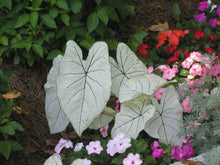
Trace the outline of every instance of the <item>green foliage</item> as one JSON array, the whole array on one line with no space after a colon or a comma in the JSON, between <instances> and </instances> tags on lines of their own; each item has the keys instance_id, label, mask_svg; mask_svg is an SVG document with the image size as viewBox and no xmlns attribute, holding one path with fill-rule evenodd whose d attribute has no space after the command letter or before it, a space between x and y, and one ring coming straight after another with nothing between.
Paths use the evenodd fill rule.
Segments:
<instances>
[{"instance_id":1,"label":"green foliage","mask_svg":"<svg viewBox=\"0 0 220 165\"><path fill-rule=\"evenodd\" d=\"M9 137L15 135L15 131L23 131L23 127L18 123L17 122L10 119L11 114L13 111L12 106L13 108L13 100L6 100L1 96L4 94L9 91L8 76L13 72L2 72L0 69L0 82L1 86L0 91L0 154L2 154L7 160L9 157L11 152L13 151L17 151L22 149L22 146L17 142L13 140L10 140Z\"/></svg>"},{"instance_id":2,"label":"green foliage","mask_svg":"<svg viewBox=\"0 0 220 165\"><path fill-rule=\"evenodd\" d=\"M181 11L178 4L176 3L175 3L172 8L173 17L175 18L178 23L180 19L179 18L181 14Z\"/></svg>"},{"instance_id":3,"label":"green foliage","mask_svg":"<svg viewBox=\"0 0 220 165\"><path fill-rule=\"evenodd\" d=\"M110 1L106 0L98 0L94 1L88 0L38 0L26 1L18 0L14 1L10 0L0 0L0 20L1 18L0 27L0 63L5 58L9 58L13 60L15 64L26 63L31 67L36 62L40 61L43 59L51 60L63 51L64 47L63 43L64 43L68 40L75 40L88 50L96 38L98 40L103 39L113 39L116 32L112 30L110 26L111 22L121 23L120 21L130 15L135 15L134 6L130 5L130 0L114 0Z\"/></svg>"}]
</instances>

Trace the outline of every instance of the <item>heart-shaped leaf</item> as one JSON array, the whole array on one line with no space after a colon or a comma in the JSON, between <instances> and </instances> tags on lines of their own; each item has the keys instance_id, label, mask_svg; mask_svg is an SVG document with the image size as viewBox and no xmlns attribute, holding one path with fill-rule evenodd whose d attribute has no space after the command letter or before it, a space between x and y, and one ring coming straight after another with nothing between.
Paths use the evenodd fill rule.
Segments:
<instances>
[{"instance_id":1,"label":"heart-shaped leaf","mask_svg":"<svg viewBox=\"0 0 220 165\"><path fill-rule=\"evenodd\" d=\"M66 128L69 123L69 121L62 109L59 102L57 92L57 78L59 66L63 56L59 55L53 60L53 65L49 72L48 76L47 77L47 82L44 86L46 93L45 107L46 115L48 122L51 134L61 132Z\"/></svg>"},{"instance_id":2,"label":"heart-shaped leaf","mask_svg":"<svg viewBox=\"0 0 220 165\"><path fill-rule=\"evenodd\" d=\"M111 122L113 118L114 118L116 113L113 109L109 107L105 107L103 111L92 123L89 127L90 129L94 129L96 130L102 127Z\"/></svg>"},{"instance_id":3,"label":"heart-shaped leaf","mask_svg":"<svg viewBox=\"0 0 220 165\"><path fill-rule=\"evenodd\" d=\"M161 141L167 144L171 144L180 145L181 143L181 139L177 137L179 133L182 126L182 117L183 109L179 101L178 95L174 87L173 86L169 86L164 92L161 99L161 103L159 105L156 99L152 98L152 101L155 106L156 104L157 110L153 118L150 119L147 123L145 127L145 131L151 136L155 138L157 138Z\"/></svg>"},{"instance_id":4,"label":"heart-shaped leaf","mask_svg":"<svg viewBox=\"0 0 220 165\"><path fill-rule=\"evenodd\" d=\"M144 75L140 75L132 77L124 82L121 86L119 94L119 101L122 103L136 98L143 94L145 94L151 96L160 86L165 84L167 81L161 77L154 74L142 74Z\"/></svg>"},{"instance_id":5,"label":"heart-shaped leaf","mask_svg":"<svg viewBox=\"0 0 220 165\"><path fill-rule=\"evenodd\" d=\"M111 56L109 59L111 65L112 83L112 92L117 98L119 95L119 90L124 81L130 78L131 77L147 73L147 69L145 65L138 59L134 52L131 51L129 47L125 44L123 43L119 43L117 49L117 51L116 56L118 64Z\"/></svg>"},{"instance_id":6,"label":"heart-shaped leaf","mask_svg":"<svg viewBox=\"0 0 220 165\"><path fill-rule=\"evenodd\" d=\"M79 46L73 41L68 41L66 49L65 54L60 64L58 77L57 82L58 91L58 95L62 108L66 114L69 120L72 124L77 134L80 136L85 129L89 127L93 120L99 116L104 108L110 96L111 86L111 78L110 65L108 59L109 58L107 44L103 42L97 42L90 48L88 57L87 57L86 61L82 59L82 52Z\"/></svg>"},{"instance_id":7,"label":"heart-shaped leaf","mask_svg":"<svg viewBox=\"0 0 220 165\"><path fill-rule=\"evenodd\" d=\"M149 105L149 98L145 97L147 96L142 95L134 100L121 104L121 108L120 112L116 114L115 123L114 127L112 129L111 133L112 137L114 137L121 133L124 133L126 137L133 138L133 139L137 138L138 134L145 128L145 124L146 124L148 120L152 118L156 110L156 107L152 105Z\"/></svg>"}]
</instances>

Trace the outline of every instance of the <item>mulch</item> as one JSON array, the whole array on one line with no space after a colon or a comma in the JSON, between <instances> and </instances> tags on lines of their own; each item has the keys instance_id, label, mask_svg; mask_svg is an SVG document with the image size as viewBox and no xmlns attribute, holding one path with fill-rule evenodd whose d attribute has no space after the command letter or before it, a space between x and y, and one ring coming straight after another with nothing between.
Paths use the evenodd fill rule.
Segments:
<instances>
[{"instance_id":1,"label":"mulch","mask_svg":"<svg viewBox=\"0 0 220 165\"><path fill-rule=\"evenodd\" d=\"M81 140L89 141L89 137L87 135L91 132L87 132L80 138L75 133L70 125L66 131L54 135L50 135L47 121L46 119L44 106L45 100L45 94L43 86L46 82L47 75L51 66L51 60L43 63L35 65L34 67L30 68L22 66L18 66L8 63L2 65L1 68L7 69L16 71L10 79L11 91L21 92L21 96L14 100L16 107L15 112L12 117L24 127L24 132L17 132L14 138L20 142L25 149L21 151L12 153L9 160L7 161L2 157L0 157L0 164L3 165L41 165L53 152L54 147L61 137L72 140L74 142ZM181 9L181 15L180 20L189 20L193 19L196 10L200 1L198 0L134 0L131 2L135 5L136 15L133 17L129 18L123 23L125 27L121 33L120 40L125 40L128 38L128 34L132 34L136 29L143 28L148 28L152 25L155 25L159 23L163 23L167 21L170 29L174 28L176 23L172 15L172 7L174 3L178 3ZM157 32L148 31L148 35L145 39L144 42L150 45L154 45L157 41ZM111 102L112 106L114 106L114 101Z\"/></svg>"}]
</instances>

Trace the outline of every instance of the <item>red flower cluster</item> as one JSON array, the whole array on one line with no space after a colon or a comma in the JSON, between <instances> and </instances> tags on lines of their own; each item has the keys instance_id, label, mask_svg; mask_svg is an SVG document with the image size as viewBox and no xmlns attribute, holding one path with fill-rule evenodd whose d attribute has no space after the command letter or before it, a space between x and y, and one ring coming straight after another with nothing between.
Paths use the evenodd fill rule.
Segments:
<instances>
[{"instance_id":1,"label":"red flower cluster","mask_svg":"<svg viewBox=\"0 0 220 165\"><path fill-rule=\"evenodd\" d=\"M216 42L216 37L213 35L209 34L208 36L211 40L212 42Z\"/></svg>"},{"instance_id":2,"label":"red flower cluster","mask_svg":"<svg viewBox=\"0 0 220 165\"><path fill-rule=\"evenodd\" d=\"M197 39L198 40L203 37L204 37L205 34L206 33L200 30L196 30L194 33L193 37Z\"/></svg>"},{"instance_id":3,"label":"red flower cluster","mask_svg":"<svg viewBox=\"0 0 220 165\"><path fill-rule=\"evenodd\" d=\"M211 54L215 52L215 50L211 48L205 48L206 52L209 54Z\"/></svg>"},{"instance_id":4,"label":"red flower cluster","mask_svg":"<svg viewBox=\"0 0 220 165\"><path fill-rule=\"evenodd\" d=\"M137 49L138 51L137 55L139 56L143 56L147 57L149 52L148 52L147 48L149 48L149 45L144 44L140 44Z\"/></svg>"}]
</instances>

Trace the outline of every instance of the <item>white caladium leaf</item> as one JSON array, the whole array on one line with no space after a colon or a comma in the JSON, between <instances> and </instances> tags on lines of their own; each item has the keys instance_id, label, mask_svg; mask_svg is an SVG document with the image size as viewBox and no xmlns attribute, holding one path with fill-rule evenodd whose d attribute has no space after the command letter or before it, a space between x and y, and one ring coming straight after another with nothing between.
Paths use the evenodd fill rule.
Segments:
<instances>
[{"instance_id":1,"label":"white caladium leaf","mask_svg":"<svg viewBox=\"0 0 220 165\"><path fill-rule=\"evenodd\" d=\"M63 165L62 161L60 157L56 155L53 155L51 156L45 161L43 165Z\"/></svg>"},{"instance_id":2,"label":"white caladium leaf","mask_svg":"<svg viewBox=\"0 0 220 165\"><path fill-rule=\"evenodd\" d=\"M114 127L112 129L111 133L112 137L114 137L121 133L124 133L126 137L133 138L137 138L139 133L145 128L145 124L146 124L148 120L152 118L156 110L156 107L152 105L149 104L149 98L143 95L134 100L121 104L121 108L120 112L116 114L115 123Z\"/></svg>"},{"instance_id":3,"label":"white caladium leaf","mask_svg":"<svg viewBox=\"0 0 220 165\"><path fill-rule=\"evenodd\" d=\"M89 127L90 129L94 129L96 130L104 126L112 121L115 116L116 112L111 108L109 107L105 107L101 114L95 119Z\"/></svg>"},{"instance_id":4,"label":"white caladium leaf","mask_svg":"<svg viewBox=\"0 0 220 165\"><path fill-rule=\"evenodd\" d=\"M159 105L156 99L152 97L152 101L155 106L156 104L157 110L153 118L150 119L147 123L145 127L145 131L151 136L155 138L157 138L161 141L167 144L171 144L180 145L181 143L181 139L177 137L179 133L182 126L182 117L183 109L179 101L178 95L174 87L173 86L169 86L164 92L161 99L161 103Z\"/></svg>"},{"instance_id":5,"label":"white caladium leaf","mask_svg":"<svg viewBox=\"0 0 220 165\"><path fill-rule=\"evenodd\" d=\"M121 87L120 89L119 96L119 101L122 103L136 98L143 94L145 94L151 96L158 88L167 83L167 81L161 77L154 74L142 74L144 75L140 75L132 77L124 82Z\"/></svg>"},{"instance_id":6,"label":"white caladium leaf","mask_svg":"<svg viewBox=\"0 0 220 165\"><path fill-rule=\"evenodd\" d=\"M119 43L117 49L116 57L117 61L117 62L111 57L109 57L109 59L111 66L112 87L112 92L117 98L119 95L119 90L124 81L130 78L131 77L142 74L148 73L147 70L146 66L143 63L143 62L138 59L135 53L131 51L129 47L125 44L123 43Z\"/></svg>"},{"instance_id":7,"label":"white caladium leaf","mask_svg":"<svg viewBox=\"0 0 220 165\"><path fill-rule=\"evenodd\" d=\"M79 46L73 41L68 41L66 49L65 54L60 64L57 82L58 91L58 95L62 108L66 114L69 120L73 126L77 134L80 136L85 129L88 128L92 121L100 115L106 104L110 96L111 88L111 78L110 65L108 59L109 58L107 44L103 42L97 42L90 48L88 56L86 60L82 60L82 52Z\"/></svg>"},{"instance_id":8,"label":"white caladium leaf","mask_svg":"<svg viewBox=\"0 0 220 165\"><path fill-rule=\"evenodd\" d=\"M46 94L45 106L46 116L47 118L50 131L51 134L61 132L66 128L69 123L69 121L61 107L58 99L57 90L57 76L60 63L60 62L63 57L64 56L58 55L53 61L53 65L49 72L48 76L47 77L47 82L44 86L44 87Z\"/></svg>"}]
</instances>

